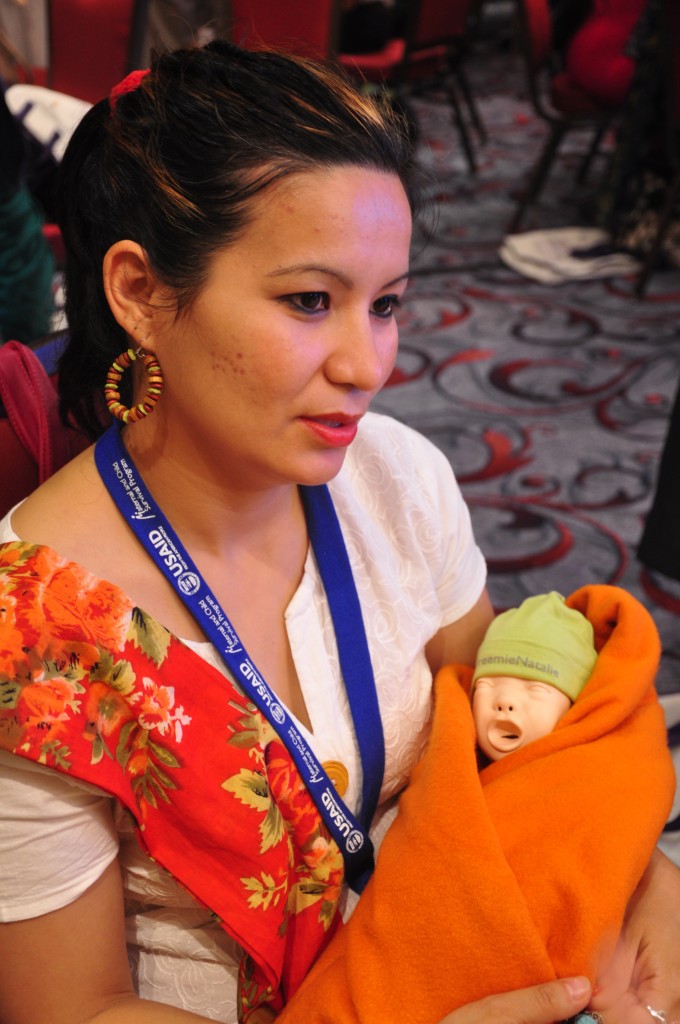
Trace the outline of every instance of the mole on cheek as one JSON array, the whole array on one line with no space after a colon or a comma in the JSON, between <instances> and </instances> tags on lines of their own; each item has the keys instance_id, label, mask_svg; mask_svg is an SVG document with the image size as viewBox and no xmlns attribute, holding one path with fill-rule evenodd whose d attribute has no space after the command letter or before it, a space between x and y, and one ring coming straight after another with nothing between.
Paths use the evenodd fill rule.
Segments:
<instances>
[{"instance_id":1,"label":"mole on cheek","mask_svg":"<svg viewBox=\"0 0 680 1024\"><path fill-rule=\"evenodd\" d=\"M239 352L228 354L214 351L210 353L211 361L211 371L218 374L225 371L229 371L232 375L239 376L244 376L246 371L243 365L243 353Z\"/></svg>"}]
</instances>

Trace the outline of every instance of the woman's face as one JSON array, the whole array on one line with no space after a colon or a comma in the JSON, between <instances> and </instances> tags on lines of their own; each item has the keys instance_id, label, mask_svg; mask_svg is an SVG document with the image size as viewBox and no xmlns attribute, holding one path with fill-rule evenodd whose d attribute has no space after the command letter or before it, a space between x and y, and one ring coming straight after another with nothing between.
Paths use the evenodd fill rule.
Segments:
<instances>
[{"instance_id":1,"label":"woman's face","mask_svg":"<svg viewBox=\"0 0 680 1024\"><path fill-rule=\"evenodd\" d=\"M211 464L236 487L258 489L290 482L312 484L329 481L339 470L364 413L392 370L398 346L394 311L406 287L411 227L409 203L397 176L351 166L292 175L257 198L252 219L239 239L215 255L206 284L187 311L154 335L153 342L165 375L165 390L153 416L164 421L170 451Z\"/></svg>"}]
</instances>

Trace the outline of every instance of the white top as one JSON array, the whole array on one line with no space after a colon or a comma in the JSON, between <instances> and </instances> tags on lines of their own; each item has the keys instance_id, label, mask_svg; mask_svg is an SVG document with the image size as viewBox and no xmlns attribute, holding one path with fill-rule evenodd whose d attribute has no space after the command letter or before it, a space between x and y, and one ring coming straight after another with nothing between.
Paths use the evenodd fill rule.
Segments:
<instances>
[{"instance_id":1,"label":"white top","mask_svg":"<svg viewBox=\"0 0 680 1024\"><path fill-rule=\"evenodd\" d=\"M485 562L473 539L469 514L445 456L426 439L386 416L366 415L339 476L330 484L361 601L375 673L385 737L386 771L375 827L404 785L427 737L432 677L424 656L424 645L440 628L461 618L479 599L486 579ZM129 950L139 994L225 1022L236 1022L236 977L240 950L168 874L150 861L138 845L125 812L101 792L18 757L0 752L0 921L25 919L62 907L82 895L120 851L125 893ZM329 609L313 555L310 551L299 586L285 614L289 640L314 735L309 738L319 760L338 759L348 767L350 781L345 800L356 811L360 782L360 764L338 660ZM217 651L208 643L188 644L227 675ZM0 524L0 542L18 539L11 529L11 512Z\"/></svg>"}]
</instances>

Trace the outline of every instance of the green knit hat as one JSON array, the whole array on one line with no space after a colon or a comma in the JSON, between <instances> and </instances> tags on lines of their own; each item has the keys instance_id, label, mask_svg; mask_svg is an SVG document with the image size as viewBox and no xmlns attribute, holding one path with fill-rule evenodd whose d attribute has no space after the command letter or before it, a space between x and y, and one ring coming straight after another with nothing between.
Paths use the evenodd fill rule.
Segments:
<instances>
[{"instance_id":1,"label":"green knit hat","mask_svg":"<svg viewBox=\"0 0 680 1024\"><path fill-rule=\"evenodd\" d=\"M584 615L566 605L563 597L557 591L546 594L528 598L519 607L502 613L490 625L479 649L473 679L473 690L478 678L506 675L541 681L553 685L574 701L591 675L597 659L592 625Z\"/></svg>"}]
</instances>

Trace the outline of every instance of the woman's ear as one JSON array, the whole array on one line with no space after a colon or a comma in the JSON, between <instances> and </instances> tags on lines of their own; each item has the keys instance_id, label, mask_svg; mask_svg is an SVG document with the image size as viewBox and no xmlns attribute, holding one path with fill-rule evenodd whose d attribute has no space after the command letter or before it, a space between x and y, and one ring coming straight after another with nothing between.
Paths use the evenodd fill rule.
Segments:
<instances>
[{"instance_id":1,"label":"woman's ear","mask_svg":"<svg viewBox=\"0 0 680 1024\"><path fill-rule=\"evenodd\" d=\"M114 317L135 344L147 347L156 316L161 312L167 313L167 289L161 285L151 268L145 252L139 244L130 240L120 240L110 247L103 260L103 284L106 297Z\"/></svg>"}]
</instances>

